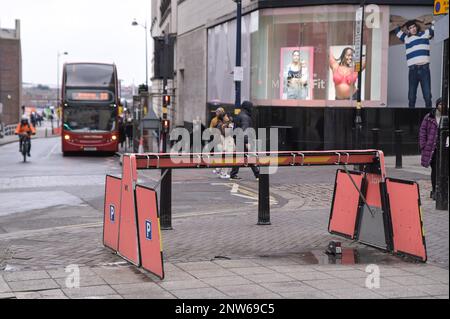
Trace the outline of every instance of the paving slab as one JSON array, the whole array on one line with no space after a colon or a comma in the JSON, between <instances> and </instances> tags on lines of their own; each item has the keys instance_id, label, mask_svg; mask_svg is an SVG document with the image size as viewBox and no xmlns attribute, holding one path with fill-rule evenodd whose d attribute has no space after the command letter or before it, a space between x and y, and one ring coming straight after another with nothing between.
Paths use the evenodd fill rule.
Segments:
<instances>
[{"instance_id":1,"label":"paving slab","mask_svg":"<svg viewBox=\"0 0 450 319\"><path fill-rule=\"evenodd\" d=\"M327 293L339 299L381 299L384 297L381 295L376 293L376 290L372 290L367 288L353 288L349 289L334 289L326 290Z\"/></svg>"},{"instance_id":2,"label":"paving slab","mask_svg":"<svg viewBox=\"0 0 450 319\"><path fill-rule=\"evenodd\" d=\"M8 282L21 281L29 280L42 279L48 279L50 278L49 274L45 271L41 270L43 271L24 271L10 272L6 272L3 274L4 280Z\"/></svg>"},{"instance_id":3,"label":"paving slab","mask_svg":"<svg viewBox=\"0 0 450 319\"><path fill-rule=\"evenodd\" d=\"M109 295L117 295L117 292L107 285L102 285L100 286L83 287L77 288L63 289L64 294L70 298L74 299L81 298L91 298L93 299L102 298Z\"/></svg>"},{"instance_id":4,"label":"paving slab","mask_svg":"<svg viewBox=\"0 0 450 319\"><path fill-rule=\"evenodd\" d=\"M171 293L180 299L227 299L230 297L225 294L214 288L208 287L210 288L199 288L185 289L175 290L171 291Z\"/></svg>"},{"instance_id":5,"label":"paving slab","mask_svg":"<svg viewBox=\"0 0 450 319\"><path fill-rule=\"evenodd\" d=\"M263 295L272 294L273 292L259 285L255 284L249 284L245 285L223 286L216 288L228 296L232 297L233 298L237 297L242 298L251 298L254 296L259 295Z\"/></svg>"},{"instance_id":6,"label":"paving slab","mask_svg":"<svg viewBox=\"0 0 450 319\"><path fill-rule=\"evenodd\" d=\"M264 283L260 283L261 286L269 290L279 294L282 293L306 292L309 291L317 291L317 289L307 285L299 281L291 281L287 282L278 282Z\"/></svg>"},{"instance_id":7,"label":"paving slab","mask_svg":"<svg viewBox=\"0 0 450 319\"><path fill-rule=\"evenodd\" d=\"M281 282L287 282L292 281L292 277L289 276L285 274L276 273L274 274L260 274L244 275L243 277L250 280L251 281L256 283L260 283Z\"/></svg>"},{"instance_id":8,"label":"paving slab","mask_svg":"<svg viewBox=\"0 0 450 319\"><path fill-rule=\"evenodd\" d=\"M58 289L60 288L58 284L52 279L35 279L37 280L16 281L10 282L9 285L11 289L13 292L30 291L45 290L54 289Z\"/></svg>"},{"instance_id":9,"label":"paving slab","mask_svg":"<svg viewBox=\"0 0 450 319\"><path fill-rule=\"evenodd\" d=\"M202 278L201 281L213 287L230 286L239 285L250 284L254 283L251 280L247 279L242 276L233 275L231 276L223 276L207 278Z\"/></svg>"},{"instance_id":10,"label":"paving slab","mask_svg":"<svg viewBox=\"0 0 450 319\"><path fill-rule=\"evenodd\" d=\"M10 288L6 282L3 278L3 277L0 273L0 293L6 293L10 292Z\"/></svg>"},{"instance_id":11,"label":"paving slab","mask_svg":"<svg viewBox=\"0 0 450 319\"><path fill-rule=\"evenodd\" d=\"M147 282L145 283L123 284L110 286L120 295L142 295L147 297L150 299L156 297L169 296L170 294L164 289L155 283Z\"/></svg>"}]
</instances>

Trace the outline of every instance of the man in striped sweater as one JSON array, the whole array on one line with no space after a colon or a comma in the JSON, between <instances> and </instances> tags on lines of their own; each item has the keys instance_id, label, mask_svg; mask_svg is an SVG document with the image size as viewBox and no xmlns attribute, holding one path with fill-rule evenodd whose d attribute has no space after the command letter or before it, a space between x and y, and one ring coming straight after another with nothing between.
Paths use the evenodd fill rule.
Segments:
<instances>
[{"instance_id":1,"label":"man in striped sweater","mask_svg":"<svg viewBox=\"0 0 450 319\"><path fill-rule=\"evenodd\" d=\"M434 21L432 22L431 27L424 31L420 31L420 27L415 20L406 21L407 32L402 31L401 27L396 28L396 35L404 44L405 42L407 63L409 70L409 82L408 99L410 108L414 108L416 103L417 90L419 83L420 83L426 108L431 108L432 106L431 83L430 66L430 39L432 39L434 35Z\"/></svg>"}]
</instances>

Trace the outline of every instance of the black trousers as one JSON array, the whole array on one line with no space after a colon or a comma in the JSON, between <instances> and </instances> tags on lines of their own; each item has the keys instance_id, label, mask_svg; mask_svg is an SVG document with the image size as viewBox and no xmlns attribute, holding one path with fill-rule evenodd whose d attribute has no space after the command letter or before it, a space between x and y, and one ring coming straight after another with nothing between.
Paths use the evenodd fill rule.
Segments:
<instances>
[{"instance_id":1,"label":"black trousers","mask_svg":"<svg viewBox=\"0 0 450 319\"><path fill-rule=\"evenodd\" d=\"M259 168L254 166L250 166L250 167L252 170L255 177L255 178L259 178ZM240 167L233 167L230 173L230 177L233 177L237 175ZM248 152L248 149L246 143L244 146L244 152Z\"/></svg>"},{"instance_id":2,"label":"black trousers","mask_svg":"<svg viewBox=\"0 0 450 319\"><path fill-rule=\"evenodd\" d=\"M436 153L439 151L436 149L433 154L432 159L430 163L431 171L431 177L432 189L433 193L436 191L437 165Z\"/></svg>"}]
</instances>

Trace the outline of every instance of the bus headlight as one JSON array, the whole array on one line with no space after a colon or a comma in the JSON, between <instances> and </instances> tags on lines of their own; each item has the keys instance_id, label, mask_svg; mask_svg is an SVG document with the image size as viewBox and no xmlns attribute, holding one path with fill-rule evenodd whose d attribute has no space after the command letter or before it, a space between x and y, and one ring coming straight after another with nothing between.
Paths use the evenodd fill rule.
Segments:
<instances>
[{"instance_id":1,"label":"bus headlight","mask_svg":"<svg viewBox=\"0 0 450 319\"><path fill-rule=\"evenodd\" d=\"M64 137L65 140L69 140L70 138L70 136L66 134Z\"/></svg>"},{"instance_id":2,"label":"bus headlight","mask_svg":"<svg viewBox=\"0 0 450 319\"><path fill-rule=\"evenodd\" d=\"M113 135L112 138L113 141L117 140L117 136Z\"/></svg>"}]
</instances>

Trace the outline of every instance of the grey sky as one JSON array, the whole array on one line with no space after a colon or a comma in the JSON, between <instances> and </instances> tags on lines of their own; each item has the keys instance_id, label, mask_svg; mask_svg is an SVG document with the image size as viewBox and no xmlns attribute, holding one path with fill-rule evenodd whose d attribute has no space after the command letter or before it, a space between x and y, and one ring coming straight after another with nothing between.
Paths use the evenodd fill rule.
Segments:
<instances>
[{"instance_id":1,"label":"grey sky","mask_svg":"<svg viewBox=\"0 0 450 319\"><path fill-rule=\"evenodd\" d=\"M115 62L118 69L119 78L124 80L123 84L130 84L134 81L136 85L145 82L145 31L143 27L130 25L134 18L143 25L147 19L148 32L150 28L151 6L151 0L4 0L0 0L0 28L14 28L15 19L21 19L22 59L23 81L28 82L55 85L57 81L57 52L67 51L69 55L60 57L60 67L65 62ZM149 78L151 75L152 39L148 33L148 48Z\"/></svg>"}]
</instances>

